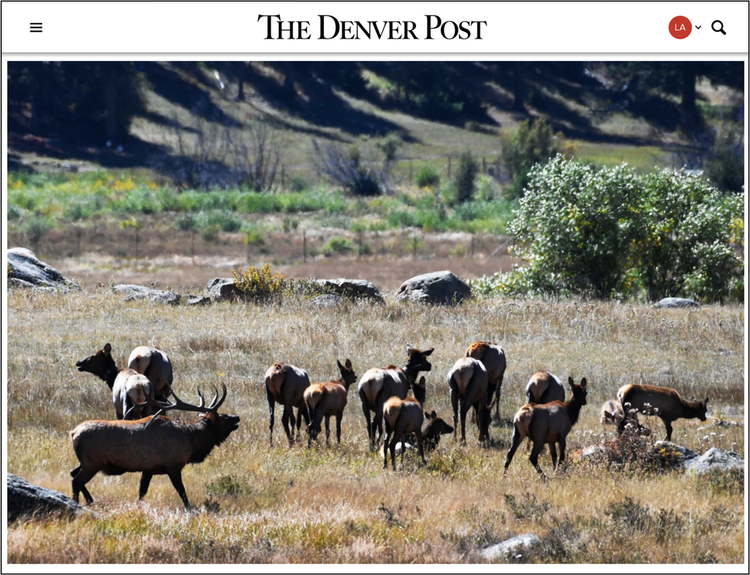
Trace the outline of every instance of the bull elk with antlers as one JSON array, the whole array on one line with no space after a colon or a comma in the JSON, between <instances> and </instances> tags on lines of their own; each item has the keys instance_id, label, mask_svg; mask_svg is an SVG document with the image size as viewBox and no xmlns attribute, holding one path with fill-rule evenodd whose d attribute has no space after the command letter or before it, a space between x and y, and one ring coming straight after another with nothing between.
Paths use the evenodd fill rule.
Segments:
<instances>
[{"instance_id":1,"label":"bull elk with antlers","mask_svg":"<svg viewBox=\"0 0 750 575\"><path fill-rule=\"evenodd\" d=\"M200 405L194 405L183 402L175 395L176 402L160 402L148 396L146 403L159 410L154 416L133 421L109 421L95 420L82 423L69 433L75 453L80 463L71 471L73 498L77 503L81 492L89 505L93 500L85 485L100 471L107 475L119 475L129 472L141 472L139 501L146 495L153 475L167 474L186 508L190 507L181 476L182 469L189 463L200 463L238 427L240 418L234 415L218 414L218 410L226 398L227 388L222 384L222 396L215 389L215 395L209 406L204 407L204 399L199 389ZM203 413L198 419L192 422L178 422L160 414L173 409Z\"/></svg>"}]
</instances>

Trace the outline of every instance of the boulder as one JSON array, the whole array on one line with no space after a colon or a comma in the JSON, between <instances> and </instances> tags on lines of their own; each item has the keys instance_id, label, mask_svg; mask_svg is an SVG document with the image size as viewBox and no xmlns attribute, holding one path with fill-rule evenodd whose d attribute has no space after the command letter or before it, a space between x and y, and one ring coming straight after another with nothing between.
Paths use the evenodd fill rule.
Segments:
<instances>
[{"instance_id":1,"label":"boulder","mask_svg":"<svg viewBox=\"0 0 750 575\"><path fill-rule=\"evenodd\" d=\"M659 308L677 308L696 307L700 307L700 304L691 299L671 297L667 297L654 304L654 307Z\"/></svg>"},{"instance_id":2,"label":"boulder","mask_svg":"<svg viewBox=\"0 0 750 575\"><path fill-rule=\"evenodd\" d=\"M467 284L450 271L439 271L416 276L403 283L399 288L396 294L396 300L403 300L442 305L451 305L459 303L471 296L471 289Z\"/></svg>"},{"instance_id":3,"label":"boulder","mask_svg":"<svg viewBox=\"0 0 750 575\"><path fill-rule=\"evenodd\" d=\"M70 498L60 492L38 486L30 483L24 479L8 472L7 477L7 493L8 521L12 522L22 517L38 517L58 514L70 517L74 517L89 512Z\"/></svg>"},{"instance_id":4,"label":"boulder","mask_svg":"<svg viewBox=\"0 0 750 575\"><path fill-rule=\"evenodd\" d=\"M211 299L215 301L234 300L240 297L240 292L235 285L233 278L214 278L207 283L206 292Z\"/></svg>"},{"instance_id":5,"label":"boulder","mask_svg":"<svg viewBox=\"0 0 750 575\"><path fill-rule=\"evenodd\" d=\"M736 468L744 469L744 461L737 453L724 451L715 447L712 447L702 455L692 458L685 463L685 469L691 471L697 475L704 475L715 471L720 472L726 472Z\"/></svg>"},{"instance_id":6,"label":"boulder","mask_svg":"<svg viewBox=\"0 0 750 575\"><path fill-rule=\"evenodd\" d=\"M9 270L8 278L10 287L40 289L44 291L67 291L71 289L80 289L79 285L63 277L59 271L38 259L33 252L25 248L12 248L7 251Z\"/></svg>"},{"instance_id":7,"label":"boulder","mask_svg":"<svg viewBox=\"0 0 750 575\"><path fill-rule=\"evenodd\" d=\"M527 533L487 547L480 552L480 556L484 559L489 561L499 559L513 559L518 560L517 555L527 556L529 553L542 544L542 540L536 534Z\"/></svg>"},{"instance_id":8,"label":"boulder","mask_svg":"<svg viewBox=\"0 0 750 575\"><path fill-rule=\"evenodd\" d=\"M159 290L143 286L131 284L118 284L112 287L114 292L120 294L126 294L125 301L143 300L143 299L158 303L164 303L172 305L176 305L180 303L182 296L174 292L163 290Z\"/></svg>"},{"instance_id":9,"label":"boulder","mask_svg":"<svg viewBox=\"0 0 750 575\"><path fill-rule=\"evenodd\" d=\"M315 280L316 285L326 294L333 294L352 299L367 299L378 302L383 302L383 299L377 287L367 280L337 278L339 279L325 279Z\"/></svg>"}]
</instances>

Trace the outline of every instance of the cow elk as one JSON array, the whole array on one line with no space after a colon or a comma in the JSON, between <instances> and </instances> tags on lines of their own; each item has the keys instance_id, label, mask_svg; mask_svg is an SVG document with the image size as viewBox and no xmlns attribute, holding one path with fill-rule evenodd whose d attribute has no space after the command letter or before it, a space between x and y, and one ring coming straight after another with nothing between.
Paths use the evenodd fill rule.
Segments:
<instances>
[{"instance_id":1,"label":"cow elk","mask_svg":"<svg viewBox=\"0 0 750 575\"><path fill-rule=\"evenodd\" d=\"M357 379L350 360L346 359L344 366L337 359L337 364L341 375L339 379L329 381L325 383L315 383L304 390L304 400L311 420L308 426L308 447L312 440L317 438L320 431L321 422L325 416L326 446L329 445L330 428L329 424L331 415L336 417L336 430L337 442L340 446L341 432L341 423L345 407L347 403L347 396L349 388Z\"/></svg>"},{"instance_id":2,"label":"cow elk","mask_svg":"<svg viewBox=\"0 0 750 575\"><path fill-rule=\"evenodd\" d=\"M173 371L171 362L166 353L156 347L144 346L138 346L131 353L128 360L128 368L132 369L145 376L151 381L154 391L154 395L157 400L163 401L167 399L171 393L171 388L173 381Z\"/></svg>"},{"instance_id":3,"label":"cow elk","mask_svg":"<svg viewBox=\"0 0 750 575\"><path fill-rule=\"evenodd\" d=\"M376 450L382 436L383 405L391 397L405 398L412 382L414 382L421 371L430 371L432 366L426 358L433 353L433 348L422 351L407 345L406 350L408 358L406 365L401 369L392 364L386 368L370 368L361 378L358 385L358 394L362 403L362 409L365 417L371 450ZM371 423L370 411L375 412Z\"/></svg>"},{"instance_id":4,"label":"cow elk","mask_svg":"<svg viewBox=\"0 0 750 575\"><path fill-rule=\"evenodd\" d=\"M396 444L402 441L405 433L411 433L415 434L418 451L423 463L425 462L422 440L422 427L424 419L423 408L426 396L426 385L425 378L421 377L419 381L413 384L414 398L402 399L393 395L386 401L383 407L383 416L386 432L383 447L384 461L383 468L387 469L388 453L390 449L393 470L395 471L395 454ZM401 463L402 469L405 449L401 449Z\"/></svg>"},{"instance_id":5,"label":"cow elk","mask_svg":"<svg viewBox=\"0 0 750 575\"><path fill-rule=\"evenodd\" d=\"M79 361L75 364L79 371L91 373L106 382L111 391L117 419L134 419L154 413L149 405L142 407L134 408L138 404L144 404L148 397L154 398L154 391L151 381L145 376L132 369L127 368L119 370L111 354L111 346L108 342L104 347L93 355Z\"/></svg>"},{"instance_id":6,"label":"cow elk","mask_svg":"<svg viewBox=\"0 0 750 575\"><path fill-rule=\"evenodd\" d=\"M618 425L621 432L631 419L630 412L636 410L634 417L637 422L637 411L646 415L657 415L664 423L666 430L666 440L671 442L672 430L672 422L678 419L683 419L697 418L701 421L706 421L708 397L703 401L689 401L682 398L675 389L649 385L627 384L620 388L617 395L618 399L625 410L626 416Z\"/></svg>"},{"instance_id":7,"label":"cow elk","mask_svg":"<svg viewBox=\"0 0 750 575\"><path fill-rule=\"evenodd\" d=\"M455 362L448 374L448 380L450 391L450 396L453 409L453 425L457 433L457 425L460 412L461 434L461 442L465 444L465 422L467 413L473 406L479 433L479 442L489 441L489 425L490 421L488 372L482 362L471 357L464 357Z\"/></svg>"},{"instance_id":8,"label":"cow elk","mask_svg":"<svg viewBox=\"0 0 750 575\"><path fill-rule=\"evenodd\" d=\"M69 433L79 465L71 471L73 498L77 503L82 492L88 505L94 502L85 485L100 471L107 475L119 475L130 472L141 472L139 501L146 495L153 475L167 474L186 508L191 508L181 478L182 469L189 463L200 463L238 427L240 418L234 415L218 414L218 410L226 398L227 390L224 384L222 396L217 391L210 405L205 408L203 397L199 390L200 405L185 404L175 396L176 403L159 402L149 396L146 403L159 410L158 415L133 421L109 421L95 420L82 423ZM181 422L159 415L171 409L177 409L202 413L198 419L192 422Z\"/></svg>"},{"instance_id":9,"label":"cow elk","mask_svg":"<svg viewBox=\"0 0 750 575\"><path fill-rule=\"evenodd\" d=\"M296 439L299 439L301 423L303 416L307 426L310 421L308 410L304 398L304 392L310 385L308 374L302 369L290 364L276 363L267 369L265 376L265 385L270 416L269 429L269 440L271 447L273 443L274 412L276 403L283 405L282 422L290 445L294 443L293 435L295 423L294 408L297 408L296 426L297 430Z\"/></svg>"},{"instance_id":10,"label":"cow elk","mask_svg":"<svg viewBox=\"0 0 750 575\"><path fill-rule=\"evenodd\" d=\"M564 403L556 400L546 404L526 404L519 409L514 418L514 429L511 446L508 451L505 466L505 474L519 445L525 437L529 437L533 445L529 460L534 468L544 477L544 473L538 465L538 457L545 444L549 445L554 470L558 468L557 454L555 444L559 444L560 450L560 465L565 461L566 438L573 426L577 423L582 406L586 405L587 387L587 382L584 377L580 384L575 384L573 379L569 377L569 385L573 394L570 400Z\"/></svg>"},{"instance_id":11,"label":"cow elk","mask_svg":"<svg viewBox=\"0 0 750 575\"><path fill-rule=\"evenodd\" d=\"M491 412L493 404L496 410L496 419L500 421L499 403L501 395L501 388L505 371L507 366L505 354L504 350L498 345L490 342L475 342L468 347L465 353L465 357L471 357L482 362L486 369L488 374L488 398L491 402L489 408Z\"/></svg>"},{"instance_id":12,"label":"cow elk","mask_svg":"<svg viewBox=\"0 0 750 575\"><path fill-rule=\"evenodd\" d=\"M525 390L527 403L545 404L554 401L564 402L565 398L565 390L559 378L547 371L537 371L530 379Z\"/></svg>"}]
</instances>

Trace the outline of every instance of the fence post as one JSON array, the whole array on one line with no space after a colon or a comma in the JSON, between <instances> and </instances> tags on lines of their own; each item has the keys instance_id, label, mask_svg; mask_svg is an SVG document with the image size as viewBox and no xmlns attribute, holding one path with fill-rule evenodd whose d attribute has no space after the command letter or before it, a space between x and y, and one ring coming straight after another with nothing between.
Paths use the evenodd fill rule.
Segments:
<instances>
[{"instance_id":1,"label":"fence post","mask_svg":"<svg viewBox=\"0 0 750 575\"><path fill-rule=\"evenodd\" d=\"M448 158L448 177L449 181L451 179L452 165L452 158L450 155Z\"/></svg>"},{"instance_id":2,"label":"fence post","mask_svg":"<svg viewBox=\"0 0 750 575\"><path fill-rule=\"evenodd\" d=\"M409 160L409 184L411 187L412 183L412 160Z\"/></svg>"},{"instance_id":3,"label":"fence post","mask_svg":"<svg viewBox=\"0 0 750 575\"><path fill-rule=\"evenodd\" d=\"M303 227L303 263L306 263L307 252L306 245L306 231Z\"/></svg>"}]
</instances>

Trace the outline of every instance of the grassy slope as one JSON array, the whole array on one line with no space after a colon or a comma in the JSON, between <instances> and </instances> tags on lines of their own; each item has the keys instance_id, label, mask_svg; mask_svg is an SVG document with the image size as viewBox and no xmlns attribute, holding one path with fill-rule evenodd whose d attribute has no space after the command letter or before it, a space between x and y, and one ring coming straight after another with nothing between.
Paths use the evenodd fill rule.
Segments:
<instances>
[{"instance_id":1,"label":"grassy slope","mask_svg":"<svg viewBox=\"0 0 750 575\"><path fill-rule=\"evenodd\" d=\"M500 477L511 432L507 424L491 428L492 448L477 447L475 426L468 425L466 447L447 439L421 468L408 458L405 472L381 471L382 459L368 452L359 398L351 391L344 417L342 449L287 447L277 416L274 447L269 448L263 372L274 361L287 361L305 368L314 382L334 376L336 359L350 358L359 376L369 367L404 361L404 345L434 346L426 406L450 421L450 405L444 374L471 341L485 338L501 342L509 356L500 412L505 420L523 403L523 386L533 370L547 368L561 376L588 377L590 399L568 441L569 452L602 440L597 408L623 384L636 381L673 386L686 396L711 396L710 406L736 421L743 405L743 308L708 306L690 312L611 303L475 302L455 309L414 307L407 305L353 306L321 311L299 299L268 307L223 304L202 308L173 308L121 301L106 290L60 296L16 292L9 297L8 330L8 470L36 483L70 493L69 471L76 463L66 432L82 420L111 417L111 397L103 382L75 370L74 363L110 341L120 364L135 344L157 344L169 353L175 366L175 386L184 400L195 399L194 388L225 382L230 390L224 411L242 416L240 429L202 464L189 466L183 473L188 495L197 506L209 499L213 502L196 514L186 514L167 478L157 476L144 503L135 503L139 476L96 477L89 485L102 520L34 522L12 526L7 539L10 563L126 562L476 562L473 552L484 544L531 531L543 537L546 547L533 560L547 562L647 562L651 563L742 562L745 545L740 484L703 481L680 473L652 474L571 464L567 472L543 482L527 462L525 448L519 450L506 478ZM744 427L703 428L711 423L680 420L675 425L674 441L701 452L713 445L745 454ZM648 421L658 439L665 433L660 420ZM549 471L549 456L544 454L541 465Z\"/></svg>"}]
</instances>

